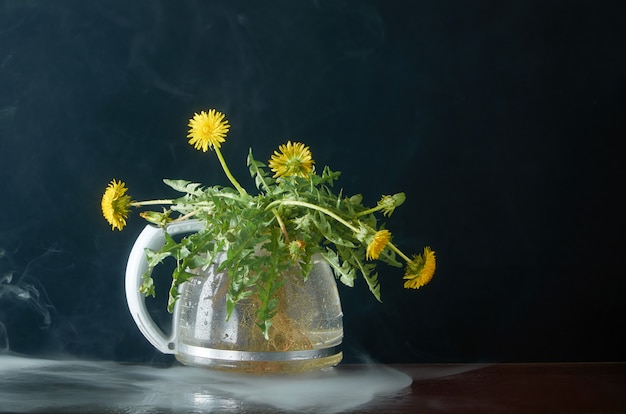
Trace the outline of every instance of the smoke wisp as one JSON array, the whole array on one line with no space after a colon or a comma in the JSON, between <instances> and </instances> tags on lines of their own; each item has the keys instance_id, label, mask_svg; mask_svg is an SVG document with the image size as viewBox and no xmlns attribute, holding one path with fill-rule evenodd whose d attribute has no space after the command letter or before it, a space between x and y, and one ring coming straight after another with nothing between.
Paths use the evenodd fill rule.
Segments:
<instances>
[{"instance_id":1,"label":"smoke wisp","mask_svg":"<svg viewBox=\"0 0 626 414\"><path fill-rule=\"evenodd\" d=\"M16 306L23 305L27 308L40 319L39 328L46 328L50 326L52 321L51 312L54 308L51 303L41 283L36 278L29 276L31 265L37 261L46 256L50 251L30 261L23 271L18 271L10 256L5 249L0 248L0 350L4 349L8 349L9 342L6 327L2 321L8 315L4 314Z\"/></svg>"}]
</instances>

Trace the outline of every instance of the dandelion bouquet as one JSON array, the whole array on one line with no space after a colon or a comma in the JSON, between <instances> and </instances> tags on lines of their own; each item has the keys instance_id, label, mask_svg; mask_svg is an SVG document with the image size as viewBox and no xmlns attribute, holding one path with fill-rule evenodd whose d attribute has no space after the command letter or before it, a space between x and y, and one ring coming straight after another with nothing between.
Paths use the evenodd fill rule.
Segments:
<instances>
[{"instance_id":1,"label":"dandelion bouquet","mask_svg":"<svg viewBox=\"0 0 626 414\"><path fill-rule=\"evenodd\" d=\"M146 250L149 270L143 276L140 291L146 295L155 296L155 288L151 275L152 269L168 257L174 258L176 263L169 292L168 311L172 311L179 294L180 285L195 275L191 269L205 268L213 264L218 254L226 253L218 268L227 272L230 279L226 300L227 314L231 314L238 301L254 296L260 304L256 313L257 324L266 338L277 309L276 294L282 283L281 274L294 266L300 266L305 280L312 266L312 255L319 253L331 267L336 277L345 285L352 286L358 273L363 277L373 295L380 301L380 289L375 261L379 260L396 267L405 266L404 288L417 289L429 282L435 272L435 253L427 246L422 253L408 257L392 241L392 235L375 215L389 217L405 200L404 193L382 196L374 207L363 206L362 195L344 196L342 191L335 192L333 187L341 173L326 167L317 174L309 147L299 142L288 142L279 146L266 165L254 158L251 149L247 157L247 166L256 186L257 194L249 194L233 176L220 150L230 127L223 114L212 109L195 114L189 122L188 141L198 150L215 153L232 187L207 186L191 181L165 179L164 183L182 194L179 198L142 201L132 200L123 181L111 180L101 200L102 213L113 229L123 230L131 208L158 205L164 206L162 211L144 211L139 214L149 222L166 228L169 222L198 219L205 223L203 230L176 241L165 232L166 243L159 251Z\"/></svg>"}]
</instances>

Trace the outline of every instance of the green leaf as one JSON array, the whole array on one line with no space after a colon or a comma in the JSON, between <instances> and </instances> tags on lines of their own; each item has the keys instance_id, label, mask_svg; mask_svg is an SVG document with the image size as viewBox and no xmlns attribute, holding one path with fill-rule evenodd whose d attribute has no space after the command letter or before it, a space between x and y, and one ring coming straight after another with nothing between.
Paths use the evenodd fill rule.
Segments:
<instances>
[{"instance_id":1,"label":"green leaf","mask_svg":"<svg viewBox=\"0 0 626 414\"><path fill-rule=\"evenodd\" d=\"M276 296L277 291L283 284L282 272L288 269L288 261L284 260L281 256L279 248L282 244L280 240L282 236L279 229L274 228L272 232L269 249L274 253L268 256L264 256L268 264L260 274L259 282L256 286L257 296L260 300L261 304L257 311L257 323L267 341L269 338L269 329L271 326L271 319L277 314L277 307L279 302Z\"/></svg>"},{"instance_id":2,"label":"green leaf","mask_svg":"<svg viewBox=\"0 0 626 414\"><path fill-rule=\"evenodd\" d=\"M202 195L202 191L198 189L201 187L201 183L195 183L185 180L181 180L163 179L164 183L172 188L177 191L184 193L195 195L197 196Z\"/></svg>"},{"instance_id":3,"label":"green leaf","mask_svg":"<svg viewBox=\"0 0 626 414\"><path fill-rule=\"evenodd\" d=\"M322 183L329 184L327 185L331 186L335 183L333 182L338 179L341 174L341 172L335 172L331 170L328 166L325 166L322 173L321 177L320 184Z\"/></svg>"},{"instance_id":4,"label":"green leaf","mask_svg":"<svg viewBox=\"0 0 626 414\"><path fill-rule=\"evenodd\" d=\"M155 297L155 291L154 282L149 272L145 272L142 276L142 283L140 286L139 291L145 295L146 296L150 296Z\"/></svg>"},{"instance_id":5,"label":"green leaf","mask_svg":"<svg viewBox=\"0 0 626 414\"><path fill-rule=\"evenodd\" d=\"M316 211L311 217L317 228L320 232L327 240L336 245L354 248L356 245L352 242L341 237L338 231L341 227L340 228L338 224L334 229L331 225L330 222L326 219L326 215L321 212Z\"/></svg>"},{"instance_id":6,"label":"green leaf","mask_svg":"<svg viewBox=\"0 0 626 414\"><path fill-rule=\"evenodd\" d=\"M364 264L362 260L362 256L357 255L356 250L352 249L342 249L341 252L343 257L345 258L355 266L358 267L369 288L371 292L378 301L382 303L380 296L380 286L378 280L378 273L372 273L375 268L375 264Z\"/></svg>"},{"instance_id":7,"label":"green leaf","mask_svg":"<svg viewBox=\"0 0 626 414\"><path fill-rule=\"evenodd\" d=\"M247 159L247 164L249 168L250 175L254 178L257 189L262 190L268 193L272 191L267 181L269 174L261 167L265 167L265 164L255 160L252 153L251 147Z\"/></svg>"},{"instance_id":8,"label":"green leaf","mask_svg":"<svg viewBox=\"0 0 626 414\"><path fill-rule=\"evenodd\" d=\"M146 248L145 252L148 265L151 269L155 267L163 261L166 257L170 257L172 255L171 251L153 251Z\"/></svg>"},{"instance_id":9,"label":"green leaf","mask_svg":"<svg viewBox=\"0 0 626 414\"><path fill-rule=\"evenodd\" d=\"M378 259L391 266L396 267L403 267L403 263L397 260L397 256L395 252L388 248L385 248L381 253Z\"/></svg>"},{"instance_id":10,"label":"green leaf","mask_svg":"<svg viewBox=\"0 0 626 414\"><path fill-rule=\"evenodd\" d=\"M169 291L168 306L168 312L172 313L174 309L174 306L180 295L178 289L181 284L185 282L189 279L193 277L197 277L198 275L187 271L188 267L184 264L179 264L172 274L172 283Z\"/></svg>"},{"instance_id":11,"label":"green leaf","mask_svg":"<svg viewBox=\"0 0 626 414\"><path fill-rule=\"evenodd\" d=\"M374 266L372 265L364 265L360 262L360 269L364 278L366 281L369 288L371 292L378 301L382 302L380 295L380 285L378 281L378 273L372 273Z\"/></svg>"},{"instance_id":12,"label":"green leaf","mask_svg":"<svg viewBox=\"0 0 626 414\"><path fill-rule=\"evenodd\" d=\"M350 287L354 286L355 273L355 269L350 266L350 264L345 261L342 264L339 257L336 252L329 248L325 252L321 252L321 254L331 267L336 277L345 285Z\"/></svg>"}]
</instances>

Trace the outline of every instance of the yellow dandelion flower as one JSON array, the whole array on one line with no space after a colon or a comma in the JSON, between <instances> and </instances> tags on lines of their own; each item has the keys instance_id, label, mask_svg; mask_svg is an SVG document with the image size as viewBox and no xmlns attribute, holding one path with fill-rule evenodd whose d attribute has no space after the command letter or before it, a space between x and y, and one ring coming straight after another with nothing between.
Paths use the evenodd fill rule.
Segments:
<instances>
[{"instance_id":1,"label":"yellow dandelion flower","mask_svg":"<svg viewBox=\"0 0 626 414\"><path fill-rule=\"evenodd\" d=\"M121 231L126 224L126 220L129 213L131 201L131 197L125 194L129 188L125 188L125 183L114 179L109 184L104 193L101 201L101 205L103 216L111 225L113 230L116 228Z\"/></svg>"},{"instance_id":2,"label":"yellow dandelion flower","mask_svg":"<svg viewBox=\"0 0 626 414\"><path fill-rule=\"evenodd\" d=\"M391 232L385 229L376 232L366 248L366 260L373 260L378 259L381 253L384 249L389 241L391 237Z\"/></svg>"},{"instance_id":3,"label":"yellow dandelion flower","mask_svg":"<svg viewBox=\"0 0 626 414\"><path fill-rule=\"evenodd\" d=\"M313 162L312 155L308 147L301 143L288 141L287 144L279 145L279 151L275 151L268 163L271 170L275 173L272 178L292 176L307 178L313 170Z\"/></svg>"},{"instance_id":4,"label":"yellow dandelion flower","mask_svg":"<svg viewBox=\"0 0 626 414\"><path fill-rule=\"evenodd\" d=\"M195 149L205 152L210 148L220 148L221 143L225 141L225 137L230 127L228 121L224 119L224 114L213 109L206 112L201 110L200 114L194 112L194 117L190 120L188 125L190 128L188 136L189 140L189 144L193 145Z\"/></svg>"},{"instance_id":5,"label":"yellow dandelion flower","mask_svg":"<svg viewBox=\"0 0 626 414\"><path fill-rule=\"evenodd\" d=\"M423 255L415 255L412 261L407 264L406 273L403 278L407 280L404 285L405 288L417 289L429 283L433 277L436 267L436 263L435 252L433 251L428 246L424 248Z\"/></svg>"}]
</instances>

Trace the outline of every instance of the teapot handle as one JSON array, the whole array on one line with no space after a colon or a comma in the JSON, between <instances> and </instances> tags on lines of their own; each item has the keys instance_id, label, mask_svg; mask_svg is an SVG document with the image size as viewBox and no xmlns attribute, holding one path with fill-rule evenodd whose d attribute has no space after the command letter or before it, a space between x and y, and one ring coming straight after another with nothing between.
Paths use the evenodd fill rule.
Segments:
<instances>
[{"instance_id":1,"label":"teapot handle","mask_svg":"<svg viewBox=\"0 0 626 414\"><path fill-rule=\"evenodd\" d=\"M155 348L166 354L175 354L177 346L178 301L175 307L171 334L168 338L157 325L149 314L145 302L145 295L139 291L142 282L141 277L148 269L145 249L158 250L165 244L164 229L151 225L147 225L137 238L130 253L126 269L125 284L126 298L129 309L134 320L141 332ZM203 228L204 222L197 220L187 220L168 224L166 228L168 234L173 235L184 233L194 233Z\"/></svg>"}]
</instances>

